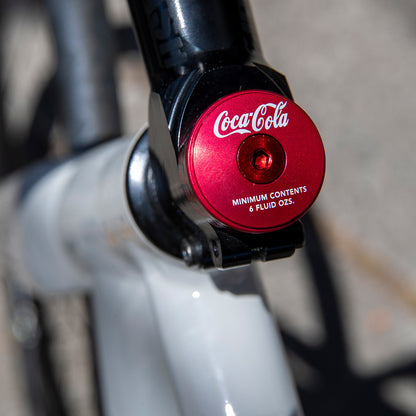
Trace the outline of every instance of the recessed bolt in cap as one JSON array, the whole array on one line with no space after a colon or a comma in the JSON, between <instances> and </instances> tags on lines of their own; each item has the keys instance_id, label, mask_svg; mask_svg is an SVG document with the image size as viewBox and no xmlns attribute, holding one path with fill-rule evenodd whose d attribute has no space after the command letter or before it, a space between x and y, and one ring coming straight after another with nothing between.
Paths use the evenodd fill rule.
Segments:
<instances>
[{"instance_id":1,"label":"recessed bolt in cap","mask_svg":"<svg viewBox=\"0 0 416 416\"><path fill-rule=\"evenodd\" d=\"M277 179L282 173L285 167L286 159L285 153L283 148L277 140L270 136L262 134L257 134L248 137L240 145L237 152L237 165L242 175L249 181L259 184L267 184Z\"/></svg>"}]
</instances>

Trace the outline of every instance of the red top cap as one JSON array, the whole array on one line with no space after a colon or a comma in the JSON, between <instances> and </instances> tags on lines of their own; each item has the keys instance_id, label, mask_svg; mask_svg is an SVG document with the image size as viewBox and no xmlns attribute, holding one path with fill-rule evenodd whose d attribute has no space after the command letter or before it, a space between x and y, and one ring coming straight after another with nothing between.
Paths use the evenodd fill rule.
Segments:
<instances>
[{"instance_id":1,"label":"red top cap","mask_svg":"<svg viewBox=\"0 0 416 416\"><path fill-rule=\"evenodd\" d=\"M316 198L322 185L325 169L325 154L320 136L312 121L301 108L285 97L271 92L252 90L229 95L210 106L198 120L191 134L186 150L185 162L188 181L193 193L187 196L202 205L214 220L237 230L257 233L277 230L294 222L306 212Z\"/></svg>"}]
</instances>

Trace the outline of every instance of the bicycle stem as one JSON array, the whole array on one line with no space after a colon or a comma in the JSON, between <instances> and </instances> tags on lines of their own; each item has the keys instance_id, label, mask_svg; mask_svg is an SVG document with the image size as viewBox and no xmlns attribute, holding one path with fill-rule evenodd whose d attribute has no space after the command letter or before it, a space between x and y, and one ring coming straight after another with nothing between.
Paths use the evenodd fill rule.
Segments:
<instances>
[{"instance_id":1,"label":"bicycle stem","mask_svg":"<svg viewBox=\"0 0 416 416\"><path fill-rule=\"evenodd\" d=\"M261 52L250 9L247 3L243 0L212 0L208 1L182 0L167 1L161 0L128 0L136 32L142 48L142 52L153 91L159 91L177 78L188 74L192 71L198 69L208 70L219 66L246 63L251 60L262 61Z\"/></svg>"},{"instance_id":2,"label":"bicycle stem","mask_svg":"<svg viewBox=\"0 0 416 416\"><path fill-rule=\"evenodd\" d=\"M268 260L290 256L303 242L303 229L297 221L314 201L322 183L324 167L324 154L319 134L306 114L291 101L290 89L283 75L268 67L262 56L249 7L244 0L213 1L181 0L129 0L136 32L141 45L152 89L149 104L149 130L143 143L133 151L128 172L127 185L130 207L137 222L155 244L192 265L223 268L248 264L254 259ZM148 146L148 156L152 177L143 183L130 173L139 171L134 160L142 160L143 146ZM286 193L303 193L300 197L273 201ZM142 195L151 187L148 210L144 207ZM152 214L145 216L142 212L152 212L155 208L162 213L157 218ZM248 201L268 201L263 205L244 205Z\"/></svg>"}]
</instances>

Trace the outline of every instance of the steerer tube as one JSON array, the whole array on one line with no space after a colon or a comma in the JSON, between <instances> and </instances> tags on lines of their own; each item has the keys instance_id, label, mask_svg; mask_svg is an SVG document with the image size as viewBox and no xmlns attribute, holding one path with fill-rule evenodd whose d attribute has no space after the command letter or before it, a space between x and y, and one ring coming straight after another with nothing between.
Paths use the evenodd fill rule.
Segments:
<instances>
[{"instance_id":1,"label":"steerer tube","mask_svg":"<svg viewBox=\"0 0 416 416\"><path fill-rule=\"evenodd\" d=\"M154 91L158 91L165 86L180 76L184 75L197 68L208 69L212 67L230 64L243 64L254 58L261 61L261 54L249 7L244 0L129 0L130 7L136 32L140 42L151 84Z\"/></svg>"}]
</instances>

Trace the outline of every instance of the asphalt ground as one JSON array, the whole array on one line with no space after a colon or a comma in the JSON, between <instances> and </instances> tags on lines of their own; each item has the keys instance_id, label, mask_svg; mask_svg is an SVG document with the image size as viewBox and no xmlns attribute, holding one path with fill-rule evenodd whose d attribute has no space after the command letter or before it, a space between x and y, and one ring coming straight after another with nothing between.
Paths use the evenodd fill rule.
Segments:
<instances>
[{"instance_id":1,"label":"asphalt ground","mask_svg":"<svg viewBox=\"0 0 416 416\"><path fill-rule=\"evenodd\" d=\"M264 54L270 65L287 76L296 102L307 111L318 127L326 147L327 169L325 183L317 203L315 212L342 297L352 366L361 374L370 374L380 368L416 358L416 259L414 245L416 188L415 183L414 143L416 127L416 3L410 0L315 0L294 0L287 2L272 0L252 0L251 4ZM313 302L304 254L300 251L293 258L262 265L264 280L274 312L303 339L313 342L321 337L322 327ZM18 44L26 35L32 39L31 54L14 46L10 51L21 72L9 76L20 98L9 98L8 111L16 126L24 123L31 96L36 97L36 85L45 80L53 66L45 41L46 35L40 24L43 16L25 12L17 30L13 20L7 21L8 41ZM146 76L140 58L128 56L119 63L117 70L126 133L133 134L146 120L148 88ZM0 414L14 416L26 414L22 409L12 340L7 335L3 298L0 349L3 358L0 367ZM416 385L414 380L392 382L386 393L394 404L416 416ZM114 0L108 4L113 21L122 23L126 18L126 6Z\"/></svg>"}]
</instances>

